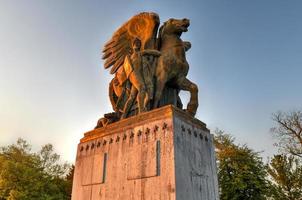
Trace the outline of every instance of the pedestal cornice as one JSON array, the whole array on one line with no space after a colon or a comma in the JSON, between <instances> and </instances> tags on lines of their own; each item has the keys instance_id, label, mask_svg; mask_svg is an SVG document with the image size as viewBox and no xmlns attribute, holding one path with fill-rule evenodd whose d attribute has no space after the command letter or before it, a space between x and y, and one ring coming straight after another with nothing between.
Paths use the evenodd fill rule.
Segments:
<instances>
[{"instance_id":1,"label":"pedestal cornice","mask_svg":"<svg viewBox=\"0 0 302 200\"><path fill-rule=\"evenodd\" d=\"M140 114L135 116L124 119L114 123L110 124L105 127L100 128L89 131L85 133L83 138L79 141L82 143L85 142L101 137L107 136L113 134L117 132L122 132L126 130L140 125L147 124L152 121L157 120L166 119L164 118L176 116L181 118L186 121L189 121L193 123L199 127L199 128L204 130L209 131L206 127L206 124L199 120L195 118L194 118L186 112L172 105L168 105L163 107L162 107L146 112Z\"/></svg>"}]
</instances>

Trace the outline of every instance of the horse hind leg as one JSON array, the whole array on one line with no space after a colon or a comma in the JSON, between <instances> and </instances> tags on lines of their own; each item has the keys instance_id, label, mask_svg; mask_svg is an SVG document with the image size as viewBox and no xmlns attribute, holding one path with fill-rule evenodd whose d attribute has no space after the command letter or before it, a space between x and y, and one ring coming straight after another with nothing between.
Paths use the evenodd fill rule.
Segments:
<instances>
[{"instance_id":1,"label":"horse hind leg","mask_svg":"<svg viewBox=\"0 0 302 200\"><path fill-rule=\"evenodd\" d=\"M189 91L190 93L190 100L187 106L187 107L186 111L194 117L197 111L198 105L198 89L197 85L186 78L178 82L178 85L181 90Z\"/></svg>"}]
</instances>

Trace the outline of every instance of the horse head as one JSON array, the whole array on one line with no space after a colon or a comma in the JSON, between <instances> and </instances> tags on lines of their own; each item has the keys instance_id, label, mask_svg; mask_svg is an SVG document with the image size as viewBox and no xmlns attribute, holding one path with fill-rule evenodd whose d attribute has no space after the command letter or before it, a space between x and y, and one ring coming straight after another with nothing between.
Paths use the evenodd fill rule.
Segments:
<instances>
[{"instance_id":1,"label":"horse head","mask_svg":"<svg viewBox=\"0 0 302 200\"><path fill-rule=\"evenodd\" d=\"M159 33L159 37L163 37L165 35L176 35L180 37L183 32L187 32L190 24L190 20L185 18L183 19L175 19L171 18L163 24L160 28Z\"/></svg>"}]
</instances>

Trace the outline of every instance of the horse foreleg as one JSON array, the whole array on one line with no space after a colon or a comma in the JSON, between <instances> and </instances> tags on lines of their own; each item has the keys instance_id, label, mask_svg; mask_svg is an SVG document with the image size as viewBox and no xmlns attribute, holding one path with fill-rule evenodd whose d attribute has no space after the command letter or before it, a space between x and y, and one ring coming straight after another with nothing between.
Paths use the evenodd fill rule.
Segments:
<instances>
[{"instance_id":1,"label":"horse foreleg","mask_svg":"<svg viewBox=\"0 0 302 200\"><path fill-rule=\"evenodd\" d=\"M192 115L192 116L196 116L195 115L197 111L198 105L198 88L196 84L191 82L191 81L186 78L185 78L178 82L178 85L181 90L189 91L190 93L190 100L187 106L187 107L186 111Z\"/></svg>"}]
</instances>

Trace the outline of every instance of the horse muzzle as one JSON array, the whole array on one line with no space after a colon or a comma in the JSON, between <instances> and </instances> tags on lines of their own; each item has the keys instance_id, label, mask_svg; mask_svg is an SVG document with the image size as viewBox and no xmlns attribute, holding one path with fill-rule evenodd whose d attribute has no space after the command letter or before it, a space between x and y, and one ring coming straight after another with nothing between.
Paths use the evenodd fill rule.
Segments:
<instances>
[{"instance_id":1,"label":"horse muzzle","mask_svg":"<svg viewBox=\"0 0 302 200\"><path fill-rule=\"evenodd\" d=\"M189 25L190 27L190 20L185 18L183 19L182 20L182 27L184 32L187 32L188 30Z\"/></svg>"}]
</instances>

